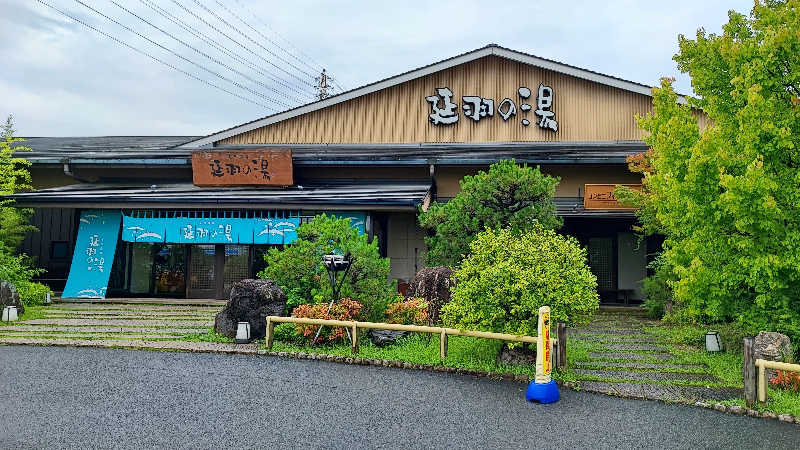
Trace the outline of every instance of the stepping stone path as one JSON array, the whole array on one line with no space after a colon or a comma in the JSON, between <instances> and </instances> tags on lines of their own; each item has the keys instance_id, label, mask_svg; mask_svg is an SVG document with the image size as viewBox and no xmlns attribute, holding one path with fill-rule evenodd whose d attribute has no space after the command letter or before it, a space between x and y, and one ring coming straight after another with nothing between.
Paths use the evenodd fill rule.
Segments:
<instances>
[{"instance_id":1,"label":"stepping stone path","mask_svg":"<svg viewBox=\"0 0 800 450\"><path fill-rule=\"evenodd\" d=\"M643 310L605 310L601 309L590 324L584 327L568 329L568 341L588 343L591 349L588 353L588 359L572 362L571 370L576 376L581 390L634 398L680 402L716 402L743 396L742 389L719 387L724 382L711 374L709 368L701 364L685 364L672 354L667 346L660 344L656 336L647 332L645 328L657 325L657 321L649 320Z\"/></svg>"},{"instance_id":2,"label":"stepping stone path","mask_svg":"<svg viewBox=\"0 0 800 450\"><path fill-rule=\"evenodd\" d=\"M28 344L164 348L186 350L215 347L216 343L186 342L185 335L207 333L213 326L215 315L223 306L159 305L131 304L86 304L59 303L42 309L43 318L21 321L0 327L0 344ZM222 350L228 344L219 344Z\"/></svg>"}]
</instances>

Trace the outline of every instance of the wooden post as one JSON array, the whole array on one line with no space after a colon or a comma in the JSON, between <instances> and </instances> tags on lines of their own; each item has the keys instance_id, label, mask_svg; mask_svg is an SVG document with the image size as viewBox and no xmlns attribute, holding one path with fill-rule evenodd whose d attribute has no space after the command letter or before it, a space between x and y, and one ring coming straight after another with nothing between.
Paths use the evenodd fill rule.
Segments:
<instances>
[{"instance_id":1,"label":"wooden post","mask_svg":"<svg viewBox=\"0 0 800 450\"><path fill-rule=\"evenodd\" d=\"M743 363L744 395L747 407L751 408L756 400L757 387L756 372L754 352L754 338L750 337L745 337L743 343L743 348L744 352Z\"/></svg>"},{"instance_id":2,"label":"wooden post","mask_svg":"<svg viewBox=\"0 0 800 450\"><path fill-rule=\"evenodd\" d=\"M266 336L266 348L271 349L273 345L275 323L271 321L270 317L267 317Z\"/></svg>"},{"instance_id":3,"label":"wooden post","mask_svg":"<svg viewBox=\"0 0 800 450\"><path fill-rule=\"evenodd\" d=\"M359 350L358 337L358 331L357 324L358 323L354 322L353 323L351 331L352 351L353 354L357 354Z\"/></svg>"},{"instance_id":4,"label":"wooden post","mask_svg":"<svg viewBox=\"0 0 800 450\"><path fill-rule=\"evenodd\" d=\"M764 403L767 401L767 392L766 369L763 364L758 364L758 396L759 402Z\"/></svg>"},{"instance_id":5,"label":"wooden post","mask_svg":"<svg viewBox=\"0 0 800 450\"><path fill-rule=\"evenodd\" d=\"M566 343L567 341L566 324L560 321L557 326L557 366L562 370L566 369L567 365Z\"/></svg>"},{"instance_id":6,"label":"wooden post","mask_svg":"<svg viewBox=\"0 0 800 450\"><path fill-rule=\"evenodd\" d=\"M442 330L440 336L440 355L442 360L443 360L447 357L448 349L448 336L446 332L446 330Z\"/></svg>"}]
</instances>

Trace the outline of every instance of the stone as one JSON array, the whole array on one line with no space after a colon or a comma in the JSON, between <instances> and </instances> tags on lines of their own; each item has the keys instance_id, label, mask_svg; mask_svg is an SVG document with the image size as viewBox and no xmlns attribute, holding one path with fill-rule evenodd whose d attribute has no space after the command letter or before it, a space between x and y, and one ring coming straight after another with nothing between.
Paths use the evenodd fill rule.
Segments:
<instances>
[{"instance_id":1,"label":"stone","mask_svg":"<svg viewBox=\"0 0 800 450\"><path fill-rule=\"evenodd\" d=\"M368 332L368 335L375 346L382 347L394 344L396 340L406 336L410 333L409 332L401 331L383 330L379 330L373 329Z\"/></svg>"},{"instance_id":2,"label":"stone","mask_svg":"<svg viewBox=\"0 0 800 450\"><path fill-rule=\"evenodd\" d=\"M745 411L745 408L739 405L733 405L729 407L729 412L739 415L744 415Z\"/></svg>"},{"instance_id":3,"label":"stone","mask_svg":"<svg viewBox=\"0 0 800 450\"><path fill-rule=\"evenodd\" d=\"M536 361L536 354L535 347L519 346L515 348L509 348L507 344L504 344L501 349L497 359L497 362L501 364L514 365L526 365L535 367Z\"/></svg>"},{"instance_id":4,"label":"stone","mask_svg":"<svg viewBox=\"0 0 800 450\"><path fill-rule=\"evenodd\" d=\"M24 313L24 306L21 301L17 290L14 284L9 281L0 281L0 314L5 306L17 306L18 317Z\"/></svg>"},{"instance_id":5,"label":"stone","mask_svg":"<svg viewBox=\"0 0 800 450\"><path fill-rule=\"evenodd\" d=\"M251 338L256 339L264 338L266 334L266 316L283 316L286 304L287 297L281 288L272 280L264 280L246 279L241 281L234 283L231 289L230 298L225 307L216 315L214 328L215 332L235 339L238 321L248 322L250 326Z\"/></svg>"},{"instance_id":6,"label":"stone","mask_svg":"<svg viewBox=\"0 0 800 450\"><path fill-rule=\"evenodd\" d=\"M754 358L782 362L791 357L793 353L793 349L791 341L789 337L783 334L775 332L768 332L762 331L755 337L754 344ZM772 378L777 374L773 369L766 369L766 376L768 380Z\"/></svg>"},{"instance_id":7,"label":"stone","mask_svg":"<svg viewBox=\"0 0 800 450\"><path fill-rule=\"evenodd\" d=\"M761 413L761 417L771 419L777 419L777 414L770 412L766 411Z\"/></svg>"},{"instance_id":8,"label":"stone","mask_svg":"<svg viewBox=\"0 0 800 450\"><path fill-rule=\"evenodd\" d=\"M777 419L783 422L792 423L794 422L794 418L792 415L786 414L780 414Z\"/></svg>"},{"instance_id":9,"label":"stone","mask_svg":"<svg viewBox=\"0 0 800 450\"><path fill-rule=\"evenodd\" d=\"M725 412L726 410L726 406L718 403L713 405L713 408L718 411Z\"/></svg>"},{"instance_id":10,"label":"stone","mask_svg":"<svg viewBox=\"0 0 800 450\"><path fill-rule=\"evenodd\" d=\"M428 304L428 324L432 326L439 323L441 307L451 300L451 295L453 269L445 266L431 267L424 268L418 272L410 284L406 294L407 297L423 298Z\"/></svg>"},{"instance_id":11,"label":"stone","mask_svg":"<svg viewBox=\"0 0 800 450\"><path fill-rule=\"evenodd\" d=\"M746 414L747 416L752 417L760 417L760 415L759 411L752 409L747 409Z\"/></svg>"}]
</instances>

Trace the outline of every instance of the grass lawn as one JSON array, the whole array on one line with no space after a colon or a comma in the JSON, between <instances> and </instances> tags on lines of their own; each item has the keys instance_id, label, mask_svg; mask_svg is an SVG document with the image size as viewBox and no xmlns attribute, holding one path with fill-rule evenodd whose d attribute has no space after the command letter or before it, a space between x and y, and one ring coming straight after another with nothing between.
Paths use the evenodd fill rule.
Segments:
<instances>
[{"instance_id":1,"label":"grass lawn","mask_svg":"<svg viewBox=\"0 0 800 450\"><path fill-rule=\"evenodd\" d=\"M19 316L18 321L12 322L0 322L0 326L12 326L16 325L21 324L22 321L38 319L46 318L42 311L47 307L43 306L26 306L23 314Z\"/></svg>"}]
</instances>

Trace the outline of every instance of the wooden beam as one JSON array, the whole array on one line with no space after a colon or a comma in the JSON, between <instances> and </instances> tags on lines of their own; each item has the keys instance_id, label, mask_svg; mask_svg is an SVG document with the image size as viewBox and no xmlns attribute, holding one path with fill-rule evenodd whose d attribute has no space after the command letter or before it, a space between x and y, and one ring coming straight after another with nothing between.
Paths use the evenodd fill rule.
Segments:
<instances>
[{"instance_id":1,"label":"wooden beam","mask_svg":"<svg viewBox=\"0 0 800 450\"><path fill-rule=\"evenodd\" d=\"M750 337L746 337L743 342L744 355L743 360L743 369L744 391L745 402L748 407L752 407L756 400L757 390L756 370L754 352L754 338Z\"/></svg>"}]
</instances>

